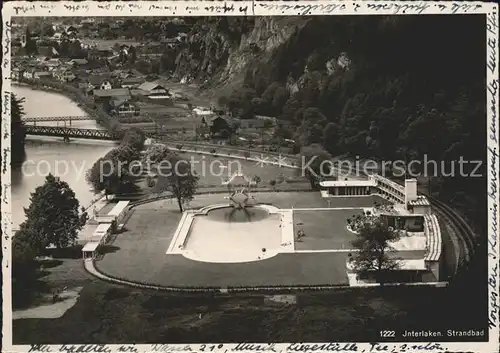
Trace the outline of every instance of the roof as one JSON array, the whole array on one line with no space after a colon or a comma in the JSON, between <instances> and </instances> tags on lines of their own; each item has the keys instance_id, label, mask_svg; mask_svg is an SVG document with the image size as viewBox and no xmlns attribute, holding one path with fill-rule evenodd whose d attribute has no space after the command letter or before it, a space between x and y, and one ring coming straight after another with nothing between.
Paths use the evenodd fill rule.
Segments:
<instances>
[{"instance_id":1,"label":"roof","mask_svg":"<svg viewBox=\"0 0 500 353\"><path fill-rule=\"evenodd\" d=\"M124 97L131 98L129 90L125 88L117 88L115 89L97 89L93 91L93 95L99 97Z\"/></svg>"},{"instance_id":2,"label":"roof","mask_svg":"<svg viewBox=\"0 0 500 353\"><path fill-rule=\"evenodd\" d=\"M158 87L158 86L162 88L166 89L166 88L157 82L153 81L154 82L145 82L137 88L146 91L150 91Z\"/></svg>"},{"instance_id":3,"label":"roof","mask_svg":"<svg viewBox=\"0 0 500 353\"><path fill-rule=\"evenodd\" d=\"M121 80L121 83L124 84L140 84L144 83L145 79L140 77L129 77Z\"/></svg>"},{"instance_id":4,"label":"roof","mask_svg":"<svg viewBox=\"0 0 500 353\"><path fill-rule=\"evenodd\" d=\"M82 252L92 252L96 250L99 246L99 243L97 242L87 242L83 248L82 247Z\"/></svg>"},{"instance_id":5,"label":"roof","mask_svg":"<svg viewBox=\"0 0 500 353\"><path fill-rule=\"evenodd\" d=\"M398 191L402 193L404 193L405 189L403 186L396 183L392 181L377 174L371 174L370 177L384 184L389 186Z\"/></svg>"},{"instance_id":6,"label":"roof","mask_svg":"<svg viewBox=\"0 0 500 353\"><path fill-rule=\"evenodd\" d=\"M61 61L58 59L50 58L52 59L45 60L44 63L46 65L61 65Z\"/></svg>"},{"instance_id":7,"label":"roof","mask_svg":"<svg viewBox=\"0 0 500 353\"><path fill-rule=\"evenodd\" d=\"M253 127L258 128L265 127L267 123L266 120L260 119L239 119L240 123L240 127L244 128Z\"/></svg>"},{"instance_id":8,"label":"roof","mask_svg":"<svg viewBox=\"0 0 500 353\"><path fill-rule=\"evenodd\" d=\"M272 117L260 115L255 115L255 117L256 119L272 121L273 122L277 122L278 119L276 117Z\"/></svg>"},{"instance_id":9,"label":"roof","mask_svg":"<svg viewBox=\"0 0 500 353\"><path fill-rule=\"evenodd\" d=\"M411 259L407 260L402 260L398 261L399 266L398 270L426 270L427 268L424 259Z\"/></svg>"},{"instance_id":10,"label":"roof","mask_svg":"<svg viewBox=\"0 0 500 353\"><path fill-rule=\"evenodd\" d=\"M164 38L160 40L160 43L175 43L179 40L178 39L177 37L174 37L170 38Z\"/></svg>"},{"instance_id":11,"label":"roof","mask_svg":"<svg viewBox=\"0 0 500 353\"><path fill-rule=\"evenodd\" d=\"M419 195L416 200L412 200L408 201L408 205L415 206L430 206L430 203L426 197L424 196Z\"/></svg>"},{"instance_id":12,"label":"roof","mask_svg":"<svg viewBox=\"0 0 500 353\"><path fill-rule=\"evenodd\" d=\"M74 59L70 60L70 62L80 65L84 65L89 63L88 62L86 59Z\"/></svg>"},{"instance_id":13,"label":"roof","mask_svg":"<svg viewBox=\"0 0 500 353\"><path fill-rule=\"evenodd\" d=\"M110 81L111 83L111 79L109 75L104 74L102 75L95 75L89 76L88 81L90 84L95 85L99 85L104 81Z\"/></svg>"},{"instance_id":14,"label":"roof","mask_svg":"<svg viewBox=\"0 0 500 353\"><path fill-rule=\"evenodd\" d=\"M216 113L212 111L207 109L199 108L198 107L193 109L193 112L198 115L213 115Z\"/></svg>"},{"instance_id":15,"label":"roof","mask_svg":"<svg viewBox=\"0 0 500 353\"><path fill-rule=\"evenodd\" d=\"M111 226L111 224L109 223L102 223L101 225L100 223L94 233L94 236L100 236L106 234Z\"/></svg>"},{"instance_id":16,"label":"roof","mask_svg":"<svg viewBox=\"0 0 500 353\"><path fill-rule=\"evenodd\" d=\"M402 260L398 259L397 261L398 267L392 271L411 270L413 271L418 270L427 270L424 259L404 259ZM351 270L353 270L353 263L351 262L347 262L347 268ZM375 261L374 260L374 265L376 269L378 267ZM375 271L374 268L373 270L369 270L371 271Z\"/></svg>"},{"instance_id":17,"label":"roof","mask_svg":"<svg viewBox=\"0 0 500 353\"><path fill-rule=\"evenodd\" d=\"M213 126L215 121L219 119L223 120L224 121L229 125L227 126L231 126L229 117L223 116L216 116L206 115L202 115L200 116L196 116L194 117L195 121L199 124L204 123L209 127Z\"/></svg>"},{"instance_id":18,"label":"roof","mask_svg":"<svg viewBox=\"0 0 500 353\"><path fill-rule=\"evenodd\" d=\"M346 180L326 181L322 181L320 182L320 186L327 187L365 187L376 186L376 182L372 179L367 179L369 180Z\"/></svg>"},{"instance_id":19,"label":"roof","mask_svg":"<svg viewBox=\"0 0 500 353\"><path fill-rule=\"evenodd\" d=\"M132 102L129 102L129 101L128 97L124 96L119 96L121 97L116 97L111 99L110 103L112 107L117 107L126 102L128 102L131 104L136 105Z\"/></svg>"},{"instance_id":20,"label":"roof","mask_svg":"<svg viewBox=\"0 0 500 353\"><path fill-rule=\"evenodd\" d=\"M147 95L147 92L146 92L142 90L137 88L132 88L134 89L130 89L130 91L131 95L136 96L140 96Z\"/></svg>"},{"instance_id":21,"label":"roof","mask_svg":"<svg viewBox=\"0 0 500 353\"><path fill-rule=\"evenodd\" d=\"M129 201L119 201L108 214L108 216L119 216L128 205L129 203Z\"/></svg>"},{"instance_id":22,"label":"roof","mask_svg":"<svg viewBox=\"0 0 500 353\"><path fill-rule=\"evenodd\" d=\"M424 217L424 231L427 238L427 243L428 251L425 257L425 261L438 261L440 257L442 249L442 244L441 231L439 223L436 214L425 214Z\"/></svg>"}]
</instances>

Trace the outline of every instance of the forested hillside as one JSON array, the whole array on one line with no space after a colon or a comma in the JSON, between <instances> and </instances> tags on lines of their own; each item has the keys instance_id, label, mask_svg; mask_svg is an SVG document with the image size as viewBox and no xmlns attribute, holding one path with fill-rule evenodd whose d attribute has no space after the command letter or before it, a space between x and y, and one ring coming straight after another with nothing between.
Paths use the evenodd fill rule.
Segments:
<instances>
[{"instance_id":1,"label":"forested hillside","mask_svg":"<svg viewBox=\"0 0 500 353\"><path fill-rule=\"evenodd\" d=\"M327 16L323 17L255 18L228 19L224 18L200 19L189 34L190 41L177 58L176 74L178 78L186 77L199 79L223 94L218 101L243 118L256 114L277 116L283 124L278 137L293 138L302 145L321 143L330 153L390 160L430 159L447 162L460 158L468 161L485 160L485 41L484 18L480 16ZM485 186L483 178L446 177L433 179L433 189L442 198L466 207L474 219L483 219L485 214L483 191ZM476 165L470 164L463 169L470 172Z\"/></svg>"}]
</instances>

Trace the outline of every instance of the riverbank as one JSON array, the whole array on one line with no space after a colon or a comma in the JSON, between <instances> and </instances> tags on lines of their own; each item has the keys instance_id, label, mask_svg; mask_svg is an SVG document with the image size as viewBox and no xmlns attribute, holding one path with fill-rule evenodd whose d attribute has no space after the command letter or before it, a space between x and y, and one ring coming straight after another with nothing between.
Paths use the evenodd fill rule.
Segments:
<instances>
[{"instance_id":1,"label":"riverbank","mask_svg":"<svg viewBox=\"0 0 500 353\"><path fill-rule=\"evenodd\" d=\"M95 119L97 123L102 125L106 128L114 131L118 129L120 125L117 119L108 114L95 104L93 100L85 95L77 88L71 85L60 82L57 82L49 80L35 80L23 79L19 81L12 81L12 85L22 86L26 86L32 89L47 92L60 94L71 100L76 104L90 116Z\"/></svg>"}]
</instances>

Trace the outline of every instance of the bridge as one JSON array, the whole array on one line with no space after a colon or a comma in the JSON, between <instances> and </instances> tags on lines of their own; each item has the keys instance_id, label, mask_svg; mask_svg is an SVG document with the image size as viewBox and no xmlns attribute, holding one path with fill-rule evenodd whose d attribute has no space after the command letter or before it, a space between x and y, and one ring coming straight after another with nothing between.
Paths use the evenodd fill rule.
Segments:
<instances>
[{"instance_id":1,"label":"bridge","mask_svg":"<svg viewBox=\"0 0 500 353\"><path fill-rule=\"evenodd\" d=\"M50 136L57 137L63 137L65 141L69 141L69 138L96 139L94 140L109 140L114 141L122 139L119 133L113 134L106 130L90 129L73 128L52 126L26 126L26 134L29 135Z\"/></svg>"},{"instance_id":2,"label":"bridge","mask_svg":"<svg viewBox=\"0 0 500 353\"><path fill-rule=\"evenodd\" d=\"M71 124L72 121L91 120L96 120L90 116L44 116L42 117L23 117L22 120L24 122L48 122L53 121L57 122L62 121L66 122L67 120Z\"/></svg>"}]
</instances>

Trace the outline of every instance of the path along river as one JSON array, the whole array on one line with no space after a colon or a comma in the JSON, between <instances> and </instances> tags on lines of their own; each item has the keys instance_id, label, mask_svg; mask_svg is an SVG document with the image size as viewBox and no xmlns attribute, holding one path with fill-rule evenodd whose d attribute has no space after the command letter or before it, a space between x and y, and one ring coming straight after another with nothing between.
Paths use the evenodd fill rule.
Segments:
<instances>
[{"instance_id":1,"label":"path along river","mask_svg":"<svg viewBox=\"0 0 500 353\"><path fill-rule=\"evenodd\" d=\"M61 138L56 138L37 136L27 136L25 147L26 159L22 166L12 170L12 225L15 229L25 218L23 207L28 207L30 202L30 195L38 186L43 185L46 176L50 172L68 183L75 193L82 206L87 207L97 198L85 180L85 173L97 159L103 156L114 147L115 142L75 139L68 143L63 142ZM63 95L41 91L19 86L13 86L12 90L18 97L25 97L24 110L27 117L58 116L82 116L87 114L78 105ZM71 127L96 129L100 128L95 121L73 121ZM60 122L44 122L37 125L65 125Z\"/></svg>"}]
</instances>

